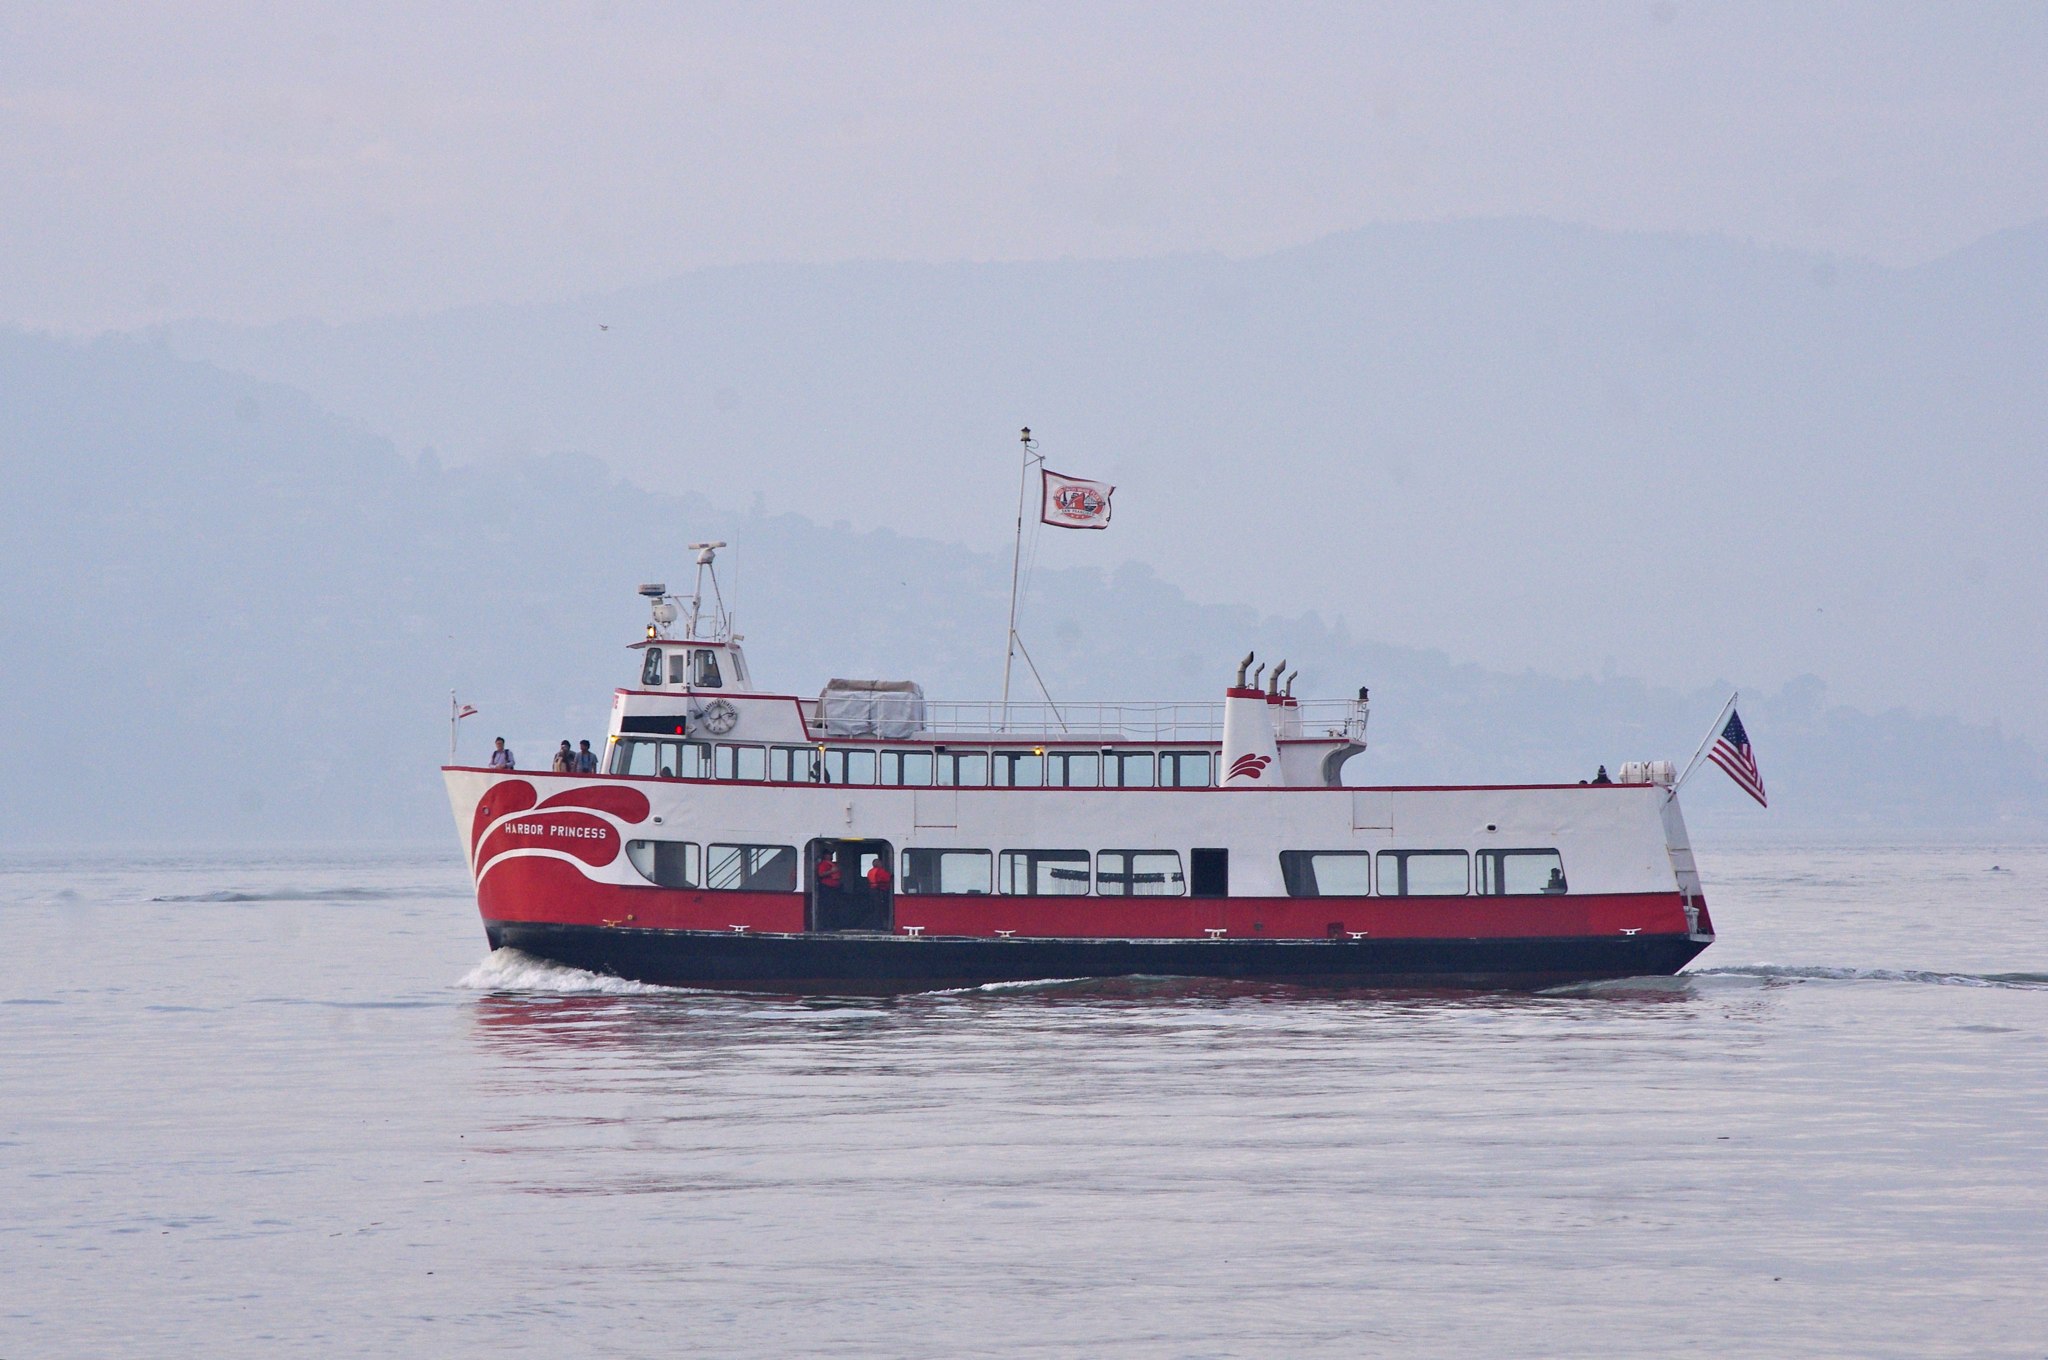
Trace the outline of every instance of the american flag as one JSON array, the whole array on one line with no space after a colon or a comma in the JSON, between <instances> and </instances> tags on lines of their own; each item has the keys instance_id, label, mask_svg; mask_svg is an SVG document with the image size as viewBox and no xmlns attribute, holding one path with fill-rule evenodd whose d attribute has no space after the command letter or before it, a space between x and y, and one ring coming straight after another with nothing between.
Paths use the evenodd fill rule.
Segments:
<instances>
[{"instance_id":1,"label":"american flag","mask_svg":"<svg viewBox=\"0 0 2048 1360\"><path fill-rule=\"evenodd\" d=\"M1738 712L1731 710L1729 719L1720 736L1709 753L1709 758L1717 764L1747 793L1761 805L1768 807L1765 793L1747 734Z\"/></svg>"}]
</instances>

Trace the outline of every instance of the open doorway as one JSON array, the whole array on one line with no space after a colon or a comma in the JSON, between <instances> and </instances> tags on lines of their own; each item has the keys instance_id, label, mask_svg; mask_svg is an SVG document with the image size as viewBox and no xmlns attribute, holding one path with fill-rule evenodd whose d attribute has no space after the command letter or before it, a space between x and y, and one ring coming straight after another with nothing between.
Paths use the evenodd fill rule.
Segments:
<instances>
[{"instance_id":1,"label":"open doorway","mask_svg":"<svg viewBox=\"0 0 2048 1360\"><path fill-rule=\"evenodd\" d=\"M810 871L809 928L814 931L893 931L894 866L892 846L886 840L812 839L806 853Z\"/></svg>"}]
</instances>

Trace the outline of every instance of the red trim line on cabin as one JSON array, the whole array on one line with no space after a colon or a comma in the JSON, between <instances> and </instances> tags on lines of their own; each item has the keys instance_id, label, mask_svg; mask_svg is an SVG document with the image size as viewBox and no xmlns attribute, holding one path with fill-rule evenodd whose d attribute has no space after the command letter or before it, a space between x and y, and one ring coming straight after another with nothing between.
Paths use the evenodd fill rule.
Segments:
<instances>
[{"instance_id":1,"label":"red trim line on cabin","mask_svg":"<svg viewBox=\"0 0 2048 1360\"><path fill-rule=\"evenodd\" d=\"M449 765L441 767L442 772L463 772L512 777L615 781L698 787L744 787L912 792L935 789L998 793L1090 792L1145 793L1231 793L1454 792L1568 790L1638 790L1664 787L1652 784L1601 784L1577 783L1408 786L1295 786L1228 790L1214 786L1123 787L1117 786L1046 787L1042 786L826 784L806 781L767 781L624 775L615 774L571 775L533 769L504 770ZM648 733L650 739L675 739Z\"/></svg>"}]
</instances>

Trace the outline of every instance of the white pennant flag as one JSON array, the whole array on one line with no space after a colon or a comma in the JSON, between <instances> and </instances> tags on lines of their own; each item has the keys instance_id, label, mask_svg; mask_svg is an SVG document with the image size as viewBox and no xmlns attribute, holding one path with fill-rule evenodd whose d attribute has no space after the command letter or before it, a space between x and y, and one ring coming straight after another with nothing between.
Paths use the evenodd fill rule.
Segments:
<instances>
[{"instance_id":1,"label":"white pennant flag","mask_svg":"<svg viewBox=\"0 0 2048 1360\"><path fill-rule=\"evenodd\" d=\"M1043 490L1042 523L1059 527L1081 529L1102 529L1108 526L1111 516L1111 500L1115 487L1106 484L1069 477L1042 468Z\"/></svg>"}]
</instances>

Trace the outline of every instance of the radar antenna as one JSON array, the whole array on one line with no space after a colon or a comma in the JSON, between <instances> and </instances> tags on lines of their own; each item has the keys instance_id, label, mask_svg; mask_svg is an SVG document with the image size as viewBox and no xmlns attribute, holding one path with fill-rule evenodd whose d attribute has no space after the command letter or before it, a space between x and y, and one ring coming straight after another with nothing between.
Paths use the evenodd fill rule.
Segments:
<instances>
[{"instance_id":1,"label":"radar antenna","mask_svg":"<svg viewBox=\"0 0 2048 1360\"><path fill-rule=\"evenodd\" d=\"M707 541L687 545L696 553L697 574L685 621L686 627L685 637L691 639L726 640L731 632L732 619L724 604L714 563L717 550L728 546L724 541ZM707 576L711 587L713 602L710 613L706 616L703 598Z\"/></svg>"},{"instance_id":2,"label":"radar antenna","mask_svg":"<svg viewBox=\"0 0 2048 1360\"><path fill-rule=\"evenodd\" d=\"M649 639L670 637L669 630L681 618L684 640L737 641L737 635L732 632L734 617L724 603L714 563L717 550L728 546L724 541L689 543L689 548L696 553L697 574L691 595L687 599L669 592L665 583L653 582L640 585L637 592L649 601L652 621L646 630ZM708 579L712 600L707 610L704 600L704 589Z\"/></svg>"}]
</instances>

